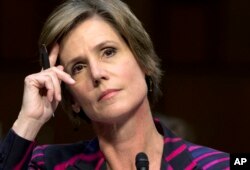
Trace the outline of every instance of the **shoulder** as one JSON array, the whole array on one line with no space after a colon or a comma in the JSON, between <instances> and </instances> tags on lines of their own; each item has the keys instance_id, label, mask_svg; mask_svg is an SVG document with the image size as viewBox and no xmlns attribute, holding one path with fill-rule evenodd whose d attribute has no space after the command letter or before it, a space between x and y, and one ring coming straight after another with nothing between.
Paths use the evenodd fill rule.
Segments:
<instances>
[{"instance_id":1,"label":"shoulder","mask_svg":"<svg viewBox=\"0 0 250 170\"><path fill-rule=\"evenodd\" d=\"M160 121L156 119L155 121L158 132L162 134L164 137L164 155L166 155L165 159L169 165L170 164L174 169L207 169L216 170L229 169L229 154L224 152L223 152L207 147L191 143L181 138L176 136L173 132L166 127Z\"/></svg>"},{"instance_id":2,"label":"shoulder","mask_svg":"<svg viewBox=\"0 0 250 170\"><path fill-rule=\"evenodd\" d=\"M225 169L229 168L229 154L225 152L219 151L218 150L207 147L201 145L197 145L189 142L184 142L187 144L187 148L192 158L192 162L196 163L197 165L203 169Z\"/></svg>"},{"instance_id":3,"label":"shoulder","mask_svg":"<svg viewBox=\"0 0 250 170\"><path fill-rule=\"evenodd\" d=\"M65 144L61 144L43 145L37 146L33 151L31 162L31 164L47 165L45 166L47 167L51 167L55 166L60 162L64 162L80 154L90 154L99 151L99 146L98 141L94 139L95 140L76 142L78 143Z\"/></svg>"}]
</instances>

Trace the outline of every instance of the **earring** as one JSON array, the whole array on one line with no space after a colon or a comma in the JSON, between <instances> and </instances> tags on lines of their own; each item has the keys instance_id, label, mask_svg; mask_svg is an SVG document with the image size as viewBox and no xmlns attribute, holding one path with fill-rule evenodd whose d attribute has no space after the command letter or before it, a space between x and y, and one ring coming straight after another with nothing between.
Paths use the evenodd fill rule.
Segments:
<instances>
[{"instance_id":1,"label":"earring","mask_svg":"<svg viewBox=\"0 0 250 170\"><path fill-rule=\"evenodd\" d=\"M153 90L153 85L152 78L150 76L146 76L146 82L148 89L149 92L152 92Z\"/></svg>"}]
</instances>

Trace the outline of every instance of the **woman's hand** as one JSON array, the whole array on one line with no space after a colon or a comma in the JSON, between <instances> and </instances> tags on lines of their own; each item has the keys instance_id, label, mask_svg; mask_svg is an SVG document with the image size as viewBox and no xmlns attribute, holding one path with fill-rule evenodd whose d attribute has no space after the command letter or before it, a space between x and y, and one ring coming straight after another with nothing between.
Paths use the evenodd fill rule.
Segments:
<instances>
[{"instance_id":1,"label":"woman's hand","mask_svg":"<svg viewBox=\"0 0 250 170\"><path fill-rule=\"evenodd\" d=\"M18 118L15 122L12 128L18 135L26 139L30 140L34 140L41 127L51 118L57 108L58 104L61 100L61 89L60 85L62 81L70 85L75 83L75 82L70 75L63 71L63 66L54 66L56 62L59 51L59 45L55 45L52 50L49 58L50 60L50 64L52 67L35 74L30 75L25 78L23 101L21 109Z\"/></svg>"}]
</instances>

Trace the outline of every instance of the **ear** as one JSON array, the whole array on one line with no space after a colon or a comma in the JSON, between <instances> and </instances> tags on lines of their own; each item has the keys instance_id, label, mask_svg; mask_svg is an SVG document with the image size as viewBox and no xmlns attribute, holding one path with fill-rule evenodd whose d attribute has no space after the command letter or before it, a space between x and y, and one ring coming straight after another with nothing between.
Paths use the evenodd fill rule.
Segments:
<instances>
[{"instance_id":1,"label":"ear","mask_svg":"<svg viewBox=\"0 0 250 170\"><path fill-rule=\"evenodd\" d=\"M71 105L73 110L75 113L79 113L80 111L80 105L78 103L74 103Z\"/></svg>"}]
</instances>

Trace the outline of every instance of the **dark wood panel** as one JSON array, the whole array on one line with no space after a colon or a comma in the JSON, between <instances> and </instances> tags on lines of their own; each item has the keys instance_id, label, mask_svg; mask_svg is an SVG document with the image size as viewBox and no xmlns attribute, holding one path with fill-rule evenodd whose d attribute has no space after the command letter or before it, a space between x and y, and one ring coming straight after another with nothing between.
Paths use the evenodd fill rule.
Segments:
<instances>
[{"instance_id":1,"label":"dark wood panel","mask_svg":"<svg viewBox=\"0 0 250 170\"><path fill-rule=\"evenodd\" d=\"M248 105L250 97L249 90L250 84L249 79L250 75L249 24L248 20L250 13L248 0L235 1L231 0L209 1L200 1L192 0L188 1L156 0L139 1L127 0L134 12L141 20L153 39L157 52L162 59L165 72L162 88L165 93L158 106L159 112L180 118L192 125L197 136L196 142L227 151L233 152L250 151L249 143L250 137L248 133L249 109ZM57 0L42 0L14 1L0 0L0 54L1 64L0 71L1 81L0 90L2 98L0 106L0 117L5 133L11 126L16 117L21 105L23 83L23 79L26 75L40 70L37 49L37 42L40 30L46 18L54 7L61 1ZM69 142L82 137L86 126L79 132L73 132L73 128L68 121L66 116L60 116L60 109L55 118L41 131L39 141L43 143L54 142ZM60 131L61 125L65 125L66 131ZM238 139L233 137L238 134ZM92 136L89 133L86 137Z\"/></svg>"}]
</instances>

